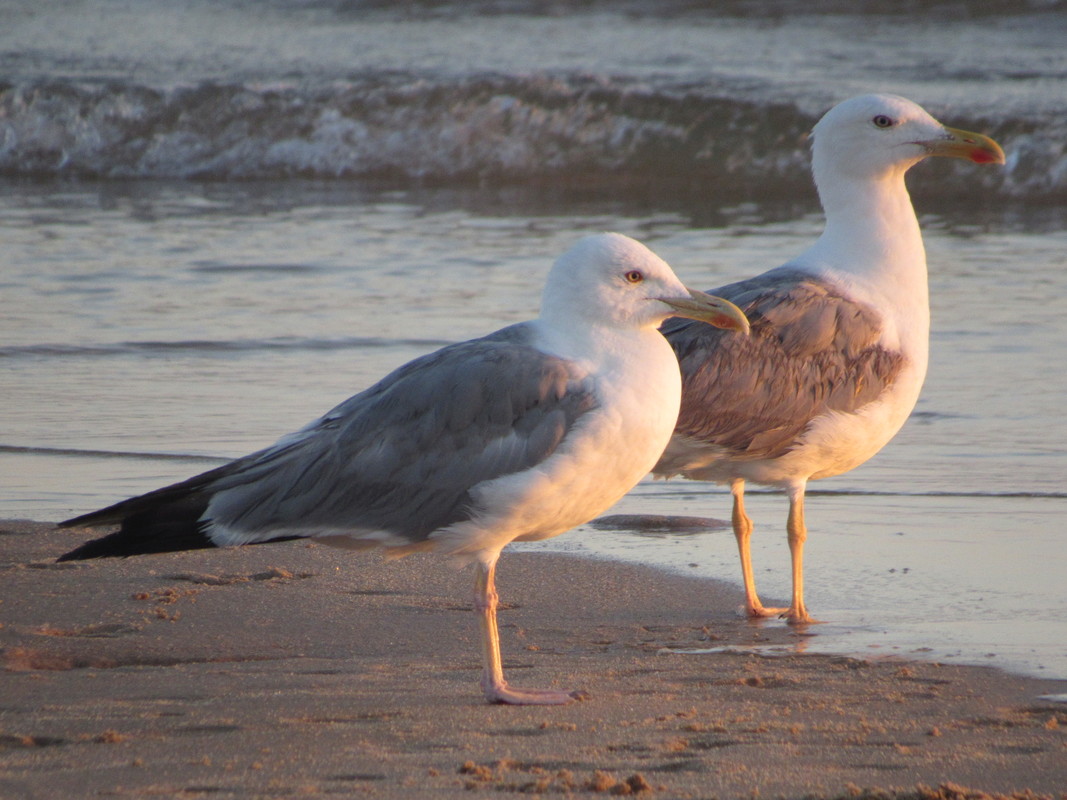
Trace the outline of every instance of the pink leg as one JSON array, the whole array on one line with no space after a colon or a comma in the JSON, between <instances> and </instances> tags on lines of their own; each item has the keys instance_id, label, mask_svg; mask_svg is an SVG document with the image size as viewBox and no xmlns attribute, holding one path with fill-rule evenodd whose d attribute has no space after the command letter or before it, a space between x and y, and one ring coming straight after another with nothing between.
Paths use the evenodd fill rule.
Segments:
<instances>
[{"instance_id":1,"label":"pink leg","mask_svg":"<svg viewBox=\"0 0 1067 800\"><path fill-rule=\"evenodd\" d=\"M562 705L582 698L583 693L560 690L520 689L509 687L503 675L503 671L497 620L498 595L495 588L495 568L498 555L494 555L490 561L478 563L474 607L479 616L483 651L483 672L481 683L486 699L491 703L530 705Z\"/></svg>"}]
</instances>

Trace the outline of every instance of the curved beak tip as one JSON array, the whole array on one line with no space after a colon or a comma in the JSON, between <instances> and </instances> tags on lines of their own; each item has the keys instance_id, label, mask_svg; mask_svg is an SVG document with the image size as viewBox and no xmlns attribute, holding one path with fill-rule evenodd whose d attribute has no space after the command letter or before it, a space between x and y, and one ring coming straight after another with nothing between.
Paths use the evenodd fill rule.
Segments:
<instances>
[{"instance_id":1,"label":"curved beak tip","mask_svg":"<svg viewBox=\"0 0 1067 800\"><path fill-rule=\"evenodd\" d=\"M975 163L982 164L1006 164L1005 152L998 143L990 137L983 134L946 127L946 137L926 144L931 155L961 158L965 158Z\"/></svg>"},{"instance_id":2,"label":"curved beak tip","mask_svg":"<svg viewBox=\"0 0 1067 800\"><path fill-rule=\"evenodd\" d=\"M983 164L1006 164L1006 157L1002 150L998 147L998 152L990 152L986 150L977 149L970 154L970 158L973 162Z\"/></svg>"},{"instance_id":3,"label":"curved beak tip","mask_svg":"<svg viewBox=\"0 0 1067 800\"><path fill-rule=\"evenodd\" d=\"M744 313L734 304L726 299L687 288L690 298L661 298L661 300L672 308L678 316L704 322L723 329L739 331L746 335L750 334L750 324Z\"/></svg>"}]
</instances>

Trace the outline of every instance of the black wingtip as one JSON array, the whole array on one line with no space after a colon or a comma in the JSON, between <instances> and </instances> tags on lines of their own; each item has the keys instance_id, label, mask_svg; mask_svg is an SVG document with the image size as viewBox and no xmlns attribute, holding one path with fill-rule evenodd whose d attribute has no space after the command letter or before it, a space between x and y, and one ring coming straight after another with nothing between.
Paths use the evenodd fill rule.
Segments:
<instances>
[{"instance_id":1,"label":"black wingtip","mask_svg":"<svg viewBox=\"0 0 1067 800\"><path fill-rule=\"evenodd\" d=\"M101 511L95 511L90 513L85 514L56 523L56 527L63 529L71 528L94 527L116 524L121 522L121 517L112 518L104 517Z\"/></svg>"},{"instance_id":2,"label":"black wingtip","mask_svg":"<svg viewBox=\"0 0 1067 800\"><path fill-rule=\"evenodd\" d=\"M118 531L87 542L57 558L58 562L114 557L126 557L136 555L213 548L217 546L200 529L191 529L183 526L180 530L168 532L156 528L150 536L145 536L143 531L126 527Z\"/></svg>"}]
</instances>

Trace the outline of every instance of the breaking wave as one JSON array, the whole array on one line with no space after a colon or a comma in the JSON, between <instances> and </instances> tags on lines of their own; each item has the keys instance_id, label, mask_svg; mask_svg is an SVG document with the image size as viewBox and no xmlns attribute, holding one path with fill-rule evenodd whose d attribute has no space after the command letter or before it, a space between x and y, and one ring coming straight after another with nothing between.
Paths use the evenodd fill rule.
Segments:
<instances>
[{"instance_id":1,"label":"breaking wave","mask_svg":"<svg viewBox=\"0 0 1067 800\"><path fill-rule=\"evenodd\" d=\"M171 178L218 180L309 178L379 178L427 183L490 182L678 181L756 195L796 188L810 192L807 134L816 119L787 104L770 104L714 94L699 87L654 88L641 82L594 76L480 76L437 81L403 74L379 75L316 86L206 83L169 89L119 83L99 85L51 80L0 85L0 174L10 177L70 177L100 179ZM952 124L990 133L1001 141L1010 156L1006 169L978 171L943 160L929 168L938 176L916 188L922 195L974 194L979 186L1018 198L1060 200L1067 198L1067 119L1001 121L952 117Z\"/></svg>"}]
</instances>

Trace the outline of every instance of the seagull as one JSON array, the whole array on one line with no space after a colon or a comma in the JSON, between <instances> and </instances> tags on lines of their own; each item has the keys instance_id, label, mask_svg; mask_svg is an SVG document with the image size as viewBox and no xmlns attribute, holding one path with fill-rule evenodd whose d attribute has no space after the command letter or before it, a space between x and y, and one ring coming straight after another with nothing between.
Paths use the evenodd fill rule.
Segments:
<instances>
[{"instance_id":1,"label":"seagull","mask_svg":"<svg viewBox=\"0 0 1067 800\"><path fill-rule=\"evenodd\" d=\"M745 331L748 321L733 304L684 287L666 263L639 243L618 233L586 237L556 261L547 278L539 318L417 358L272 446L181 482L60 523L63 527L121 525L118 531L88 542L60 557L60 561L247 544L306 536L339 546L381 545L396 555L428 550L476 562L475 611L479 614L483 655L482 689L489 703L562 704L581 696L582 692L511 688L504 678L496 614L495 566L507 543L551 538L593 518L618 500L652 469L671 436L682 394L678 362L658 327L673 314Z\"/></svg>"},{"instance_id":2,"label":"seagull","mask_svg":"<svg viewBox=\"0 0 1067 800\"><path fill-rule=\"evenodd\" d=\"M903 177L908 169L931 155L961 158L982 164L1005 163L1002 148L987 136L945 127L918 105L897 95L872 94L845 100L825 114L812 131L812 171L827 222L823 233L806 251L779 268L711 291L737 304L751 320L751 336L742 337L672 318L661 328L679 357L683 378L683 399L676 431L653 473L729 484L733 498L732 525L740 555L747 617L785 616L792 623L813 623L803 598L804 497L808 481L843 474L868 460L890 441L914 409L927 370L929 330L927 267L922 235ZM792 564L792 600L788 609L763 607L755 587L749 548L753 525L743 506L746 481L785 489L789 502L787 532Z\"/></svg>"}]
</instances>

